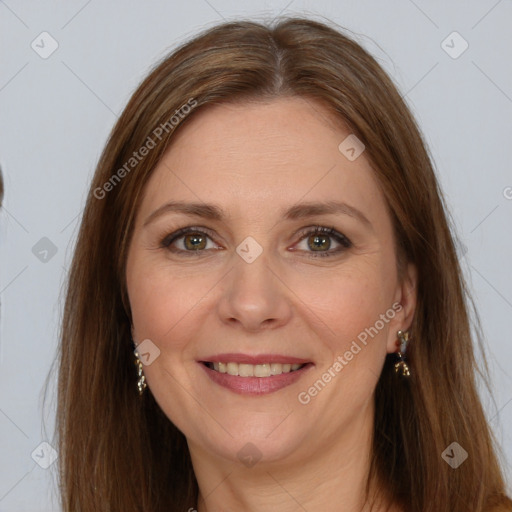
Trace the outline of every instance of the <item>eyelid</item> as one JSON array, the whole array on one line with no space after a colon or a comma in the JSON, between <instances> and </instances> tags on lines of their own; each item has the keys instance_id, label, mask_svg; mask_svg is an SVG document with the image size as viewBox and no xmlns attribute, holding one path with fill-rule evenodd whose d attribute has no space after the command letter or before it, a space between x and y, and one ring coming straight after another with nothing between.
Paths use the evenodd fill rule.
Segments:
<instances>
[{"instance_id":1,"label":"eyelid","mask_svg":"<svg viewBox=\"0 0 512 512\"><path fill-rule=\"evenodd\" d=\"M348 245L352 245L351 240L347 236L340 232L335 228L330 226L312 225L301 229L295 232L293 236L297 236L297 235L301 237L299 241L303 240L306 236L318 233L328 235L334 238L339 238L341 244L343 240Z\"/></svg>"}]
</instances>

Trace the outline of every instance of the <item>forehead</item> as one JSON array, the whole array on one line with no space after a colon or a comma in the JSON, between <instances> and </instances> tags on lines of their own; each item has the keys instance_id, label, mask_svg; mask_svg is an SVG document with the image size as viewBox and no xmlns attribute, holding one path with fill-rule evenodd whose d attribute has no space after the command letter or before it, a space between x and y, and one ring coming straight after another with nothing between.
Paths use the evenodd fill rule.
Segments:
<instances>
[{"instance_id":1,"label":"forehead","mask_svg":"<svg viewBox=\"0 0 512 512\"><path fill-rule=\"evenodd\" d=\"M169 148L154 171L148 184L141 209L146 211L173 199L221 204L235 216L250 214L259 217L276 212L278 205L288 206L301 201L329 200L350 202L376 218L385 212L385 202L372 169L364 154L351 162L338 147L351 134L341 121L337 122L321 104L311 100L293 97L276 99L272 101L213 105L198 112L178 131Z\"/></svg>"}]
</instances>

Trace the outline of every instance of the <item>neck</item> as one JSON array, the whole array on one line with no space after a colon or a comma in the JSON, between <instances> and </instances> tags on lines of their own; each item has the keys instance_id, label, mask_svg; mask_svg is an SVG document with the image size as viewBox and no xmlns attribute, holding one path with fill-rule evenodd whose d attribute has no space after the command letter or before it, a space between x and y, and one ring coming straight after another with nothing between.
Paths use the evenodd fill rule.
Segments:
<instances>
[{"instance_id":1,"label":"neck","mask_svg":"<svg viewBox=\"0 0 512 512\"><path fill-rule=\"evenodd\" d=\"M199 487L198 512L245 510L251 512L266 510L278 510L282 512L290 512L300 510L315 510L343 512L365 512L370 509L366 501L366 486L370 465L373 429L373 409L370 409L342 433L336 433L328 438L322 438L321 443L314 441L304 443L298 450L308 454L299 460L295 453L285 460L270 462L261 461L249 469L239 462L220 458L216 455L206 452L189 442L191 457ZM382 506L372 509L378 512L392 509ZM307 445L314 446L313 452L307 450ZM370 496L377 487L371 486ZM376 495L382 498L382 493Z\"/></svg>"}]
</instances>

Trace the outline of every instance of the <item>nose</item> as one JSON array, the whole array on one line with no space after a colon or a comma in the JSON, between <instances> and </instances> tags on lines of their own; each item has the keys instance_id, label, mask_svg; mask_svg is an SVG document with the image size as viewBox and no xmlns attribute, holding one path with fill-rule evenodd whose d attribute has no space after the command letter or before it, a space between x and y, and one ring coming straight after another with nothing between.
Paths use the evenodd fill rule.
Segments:
<instances>
[{"instance_id":1,"label":"nose","mask_svg":"<svg viewBox=\"0 0 512 512\"><path fill-rule=\"evenodd\" d=\"M222 322L251 332L280 327L288 323L292 315L291 293L281 279L278 272L270 267L264 253L251 263L246 263L243 259L236 256L234 267L228 274L223 282L222 293L217 306L217 311Z\"/></svg>"}]
</instances>

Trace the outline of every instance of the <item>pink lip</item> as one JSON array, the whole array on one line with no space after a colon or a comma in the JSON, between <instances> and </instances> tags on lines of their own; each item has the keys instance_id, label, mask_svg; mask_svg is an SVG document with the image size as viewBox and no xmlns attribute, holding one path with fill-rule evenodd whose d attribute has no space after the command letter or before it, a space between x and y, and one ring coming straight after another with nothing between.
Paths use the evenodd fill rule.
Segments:
<instances>
[{"instance_id":1,"label":"pink lip","mask_svg":"<svg viewBox=\"0 0 512 512\"><path fill-rule=\"evenodd\" d=\"M300 369L287 373L266 377L247 377L233 376L226 373L220 373L199 362L200 365L212 381L236 393L246 395L261 395L274 392L294 383L303 376L305 372L314 365L310 362ZM296 358L288 358L287 361L295 360ZM264 360L269 363L269 358ZM234 363L233 359L228 360ZM249 364L259 364L257 363L246 363ZM296 364L301 364L298 360ZM244 359L242 363L248 360Z\"/></svg>"},{"instance_id":2,"label":"pink lip","mask_svg":"<svg viewBox=\"0 0 512 512\"><path fill-rule=\"evenodd\" d=\"M307 360L279 354L260 354L255 356L239 353L224 353L206 357L200 360L204 362L218 362L227 363L231 362L256 365L259 364L271 363L292 364L303 364L311 362Z\"/></svg>"}]
</instances>

